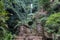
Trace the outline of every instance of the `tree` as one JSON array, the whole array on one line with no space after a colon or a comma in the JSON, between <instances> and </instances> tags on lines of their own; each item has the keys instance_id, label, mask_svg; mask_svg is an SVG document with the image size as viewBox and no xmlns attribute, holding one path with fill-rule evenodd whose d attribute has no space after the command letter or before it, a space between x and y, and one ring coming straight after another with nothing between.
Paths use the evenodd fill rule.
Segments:
<instances>
[{"instance_id":1,"label":"tree","mask_svg":"<svg viewBox=\"0 0 60 40\"><path fill-rule=\"evenodd\" d=\"M32 11L32 14L36 12L37 10L37 5L38 7L37 2L37 0L4 0L4 2L5 10L9 12L9 17L10 17L8 21L7 22L8 25L11 31L15 30L16 27L20 25L20 23L23 24L28 24L28 22L32 20L30 15L30 17L29 17L31 6L29 5L33 4L33 7L31 11Z\"/></svg>"}]
</instances>

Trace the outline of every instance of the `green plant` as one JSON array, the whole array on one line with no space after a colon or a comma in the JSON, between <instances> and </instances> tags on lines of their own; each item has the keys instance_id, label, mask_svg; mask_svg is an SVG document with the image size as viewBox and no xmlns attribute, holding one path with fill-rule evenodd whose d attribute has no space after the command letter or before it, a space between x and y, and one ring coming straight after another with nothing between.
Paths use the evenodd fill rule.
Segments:
<instances>
[{"instance_id":1,"label":"green plant","mask_svg":"<svg viewBox=\"0 0 60 40\"><path fill-rule=\"evenodd\" d=\"M48 18L45 25L50 31L51 32L57 33L60 27L60 11L59 13L51 14Z\"/></svg>"},{"instance_id":2,"label":"green plant","mask_svg":"<svg viewBox=\"0 0 60 40\"><path fill-rule=\"evenodd\" d=\"M7 13L4 8L4 4L2 0L0 2L0 26L5 27L7 27L6 22L7 21L9 17L6 15L8 15L8 11Z\"/></svg>"},{"instance_id":3,"label":"green plant","mask_svg":"<svg viewBox=\"0 0 60 40\"><path fill-rule=\"evenodd\" d=\"M0 2L0 13L2 11L4 7L4 4L1 0Z\"/></svg>"},{"instance_id":4,"label":"green plant","mask_svg":"<svg viewBox=\"0 0 60 40\"><path fill-rule=\"evenodd\" d=\"M4 29L6 28L0 27L0 40L12 40L13 36L10 32L7 32L9 31Z\"/></svg>"},{"instance_id":5,"label":"green plant","mask_svg":"<svg viewBox=\"0 0 60 40\"><path fill-rule=\"evenodd\" d=\"M49 10L50 6L50 0L39 0L39 5L40 9L41 7L45 9L45 10Z\"/></svg>"},{"instance_id":6,"label":"green plant","mask_svg":"<svg viewBox=\"0 0 60 40\"><path fill-rule=\"evenodd\" d=\"M9 32L8 34L7 32L4 38L4 40L12 40L13 39L13 35Z\"/></svg>"},{"instance_id":7,"label":"green plant","mask_svg":"<svg viewBox=\"0 0 60 40\"><path fill-rule=\"evenodd\" d=\"M4 4L2 0L0 2L0 40L12 40L12 34L10 32L9 33L7 29L8 27L6 23L6 21L10 18L8 17L8 13L9 12L5 11L4 6Z\"/></svg>"}]
</instances>

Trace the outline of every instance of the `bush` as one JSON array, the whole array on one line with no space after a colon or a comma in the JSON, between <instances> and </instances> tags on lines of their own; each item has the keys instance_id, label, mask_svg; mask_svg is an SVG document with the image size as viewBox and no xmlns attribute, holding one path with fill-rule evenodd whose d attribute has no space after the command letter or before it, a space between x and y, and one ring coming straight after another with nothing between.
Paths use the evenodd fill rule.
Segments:
<instances>
[{"instance_id":1,"label":"bush","mask_svg":"<svg viewBox=\"0 0 60 40\"><path fill-rule=\"evenodd\" d=\"M45 25L47 28L54 32L58 32L59 29L58 29L60 25L60 11L59 13L51 14L48 18Z\"/></svg>"},{"instance_id":2,"label":"bush","mask_svg":"<svg viewBox=\"0 0 60 40\"><path fill-rule=\"evenodd\" d=\"M0 40L12 40L13 36L13 35L2 27L0 27Z\"/></svg>"}]
</instances>

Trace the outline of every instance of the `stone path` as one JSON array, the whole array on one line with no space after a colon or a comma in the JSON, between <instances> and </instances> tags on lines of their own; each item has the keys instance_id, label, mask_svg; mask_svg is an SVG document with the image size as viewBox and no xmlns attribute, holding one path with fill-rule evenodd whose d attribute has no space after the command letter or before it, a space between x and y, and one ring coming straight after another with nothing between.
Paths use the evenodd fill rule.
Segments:
<instances>
[{"instance_id":1,"label":"stone path","mask_svg":"<svg viewBox=\"0 0 60 40\"><path fill-rule=\"evenodd\" d=\"M23 36L19 36L14 39L16 40L42 40L42 37L40 36L26 36L28 37Z\"/></svg>"}]
</instances>

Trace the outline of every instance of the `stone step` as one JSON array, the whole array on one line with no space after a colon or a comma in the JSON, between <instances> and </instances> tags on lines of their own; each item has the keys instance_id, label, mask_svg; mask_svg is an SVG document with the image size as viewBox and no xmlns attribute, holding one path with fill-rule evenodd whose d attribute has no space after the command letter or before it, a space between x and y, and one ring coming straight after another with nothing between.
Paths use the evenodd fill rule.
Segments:
<instances>
[{"instance_id":1,"label":"stone step","mask_svg":"<svg viewBox=\"0 0 60 40\"><path fill-rule=\"evenodd\" d=\"M18 36L14 39L17 40L42 40L42 37L40 36L34 36L30 35L32 36L26 36L28 37L22 36Z\"/></svg>"}]
</instances>

